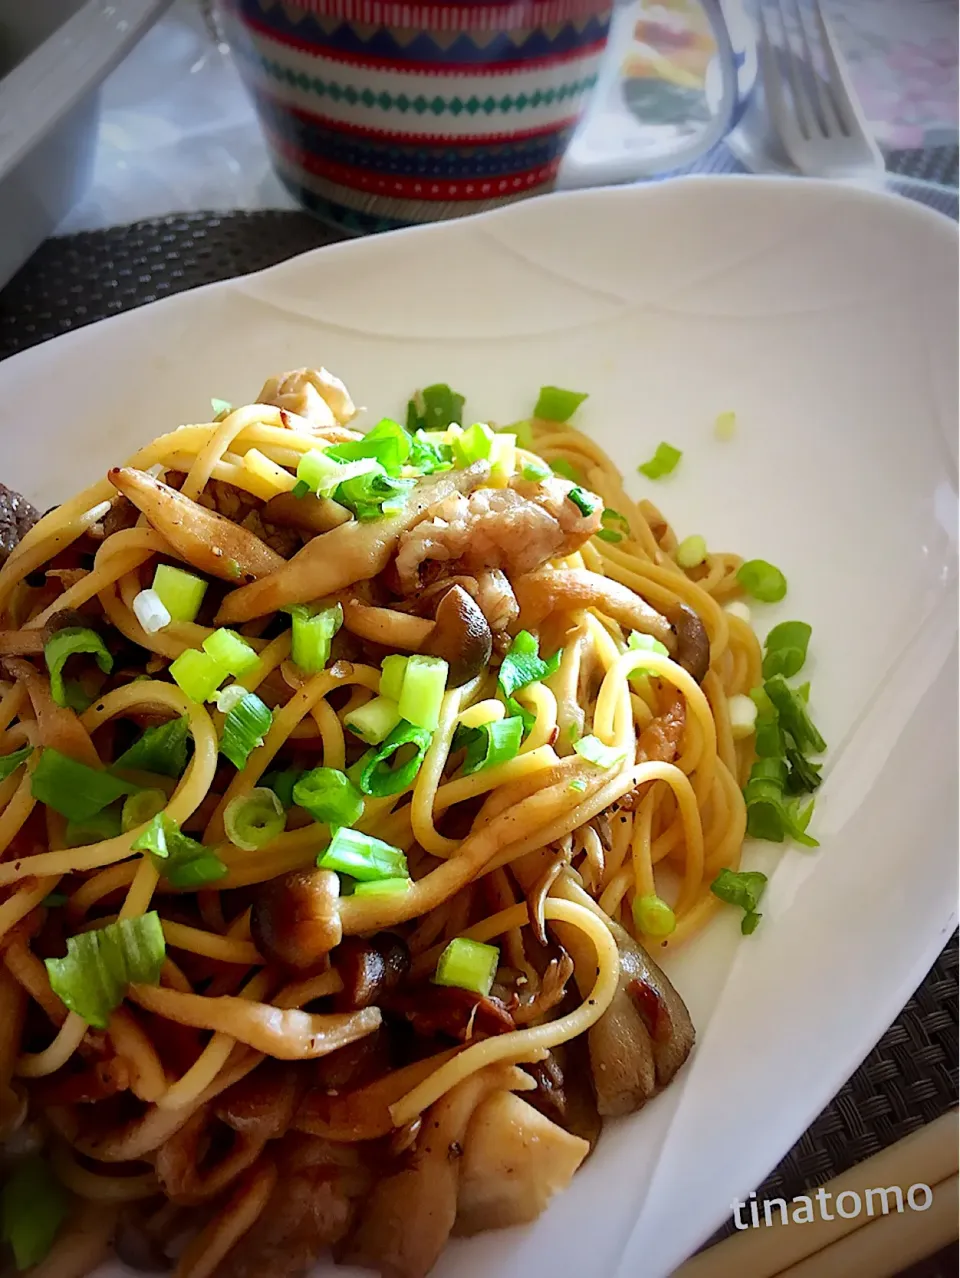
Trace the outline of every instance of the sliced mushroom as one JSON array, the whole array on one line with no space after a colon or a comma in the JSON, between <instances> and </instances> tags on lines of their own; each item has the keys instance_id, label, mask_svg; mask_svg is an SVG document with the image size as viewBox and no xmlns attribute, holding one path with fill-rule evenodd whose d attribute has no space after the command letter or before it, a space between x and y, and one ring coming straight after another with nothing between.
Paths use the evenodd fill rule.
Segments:
<instances>
[{"instance_id":1,"label":"sliced mushroom","mask_svg":"<svg viewBox=\"0 0 960 1278\"><path fill-rule=\"evenodd\" d=\"M229 582L255 581L274 573L287 562L249 530L185 497L181 493L142 471L125 467L110 469L107 477L145 516L152 527L163 536L177 555L202 572Z\"/></svg>"},{"instance_id":2,"label":"sliced mushroom","mask_svg":"<svg viewBox=\"0 0 960 1278\"><path fill-rule=\"evenodd\" d=\"M338 945L335 956L336 969L343 982L343 989L333 996L334 1011L349 1011L368 1006L381 998L384 993L393 989L409 968L409 953L402 939L389 933L383 933L368 940L357 937L347 937Z\"/></svg>"},{"instance_id":3,"label":"sliced mushroom","mask_svg":"<svg viewBox=\"0 0 960 1278\"><path fill-rule=\"evenodd\" d=\"M702 621L696 612L685 603L679 603L669 612L669 619L673 625L677 636L675 659L691 676L699 685L708 672L710 664L710 644L708 635Z\"/></svg>"},{"instance_id":4,"label":"sliced mushroom","mask_svg":"<svg viewBox=\"0 0 960 1278\"><path fill-rule=\"evenodd\" d=\"M478 462L464 470L432 475L418 482L408 495L398 514L367 522L354 520L311 540L289 561L279 561L280 566L264 578L229 594L222 605L216 621L221 624L247 621L292 603L312 601L333 594L356 582L369 580L385 569L396 549L401 534L421 520L433 506L455 492L469 492L480 486L490 473L487 463Z\"/></svg>"},{"instance_id":5,"label":"sliced mushroom","mask_svg":"<svg viewBox=\"0 0 960 1278\"><path fill-rule=\"evenodd\" d=\"M317 431L337 424L344 426L357 415L357 410L344 383L325 369L302 368L283 373L269 379L259 393L258 402L272 404L304 418Z\"/></svg>"},{"instance_id":6,"label":"sliced mushroom","mask_svg":"<svg viewBox=\"0 0 960 1278\"><path fill-rule=\"evenodd\" d=\"M291 492L279 493L267 501L260 513L262 519L271 524L297 528L310 533L321 534L350 521L352 517L348 510L331 499L320 498L310 492L298 498Z\"/></svg>"},{"instance_id":7,"label":"sliced mushroom","mask_svg":"<svg viewBox=\"0 0 960 1278\"><path fill-rule=\"evenodd\" d=\"M10 676L25 687L37 720L37 728L40 744L46 748L52 748L90 767L100 769L102 764L88 732L72 709L57 705L51 694L49 680L38 672L28 661L18 657L10 657L3 660L3 667Z\"/></svg>"},{"instance_id":8,"label":"sliced mushroom","mask_svg":"<svg viewBox=\"0 0 960 1278\"><path fill-rule=\"evenodd\" d=\"M259 889L251 914L251 932L258 949L268 958L299 969L312 967L340 942L342 934L339 911L339 878L333 871L313 869L293 872L268 882Z\"/></svg>"},{"instance_id":9,"label":"sliced mushroom","mask_svg":"<svg viewBox=\"0 0 960 1278\"><path fill-rule=\"evenodd\" d=\"M492 634L484 614L470 595L460 585L454 585L442 598L437 608L435 624L419 650L423 653L443 658L449 665L448 687L459 687L480 673L489 663L492 651Z\"/></svg>"},{"instance_id":10,"label":"sliced mushroom","mask_svg":"<svg viewBox=\"0 0 960 1278\"><path fill-rule=\"evenodd\" d=\"M677 636L667 619L632 590L617 581L589 571L576 569L540 569L513 581L514 588L521 611L518 626L523 629L534 628L555 610L568 612L591 607L598 608L625 627L651 635L666 646L670 653L677 649Z\"/></svg>"},{"instance_id":11,"label":"sliced mushroom","mask_svg":"<svg viewBox=\"0 0 960 1278\"><path fill-rule=\"evenodd\" d=\"M423 646L430 638L435 627L428 620L389 608L373 606L354 598L342 602L345 629L359 637L391 649L410 652L428 651Z\"/></svg>"}]
</instances>

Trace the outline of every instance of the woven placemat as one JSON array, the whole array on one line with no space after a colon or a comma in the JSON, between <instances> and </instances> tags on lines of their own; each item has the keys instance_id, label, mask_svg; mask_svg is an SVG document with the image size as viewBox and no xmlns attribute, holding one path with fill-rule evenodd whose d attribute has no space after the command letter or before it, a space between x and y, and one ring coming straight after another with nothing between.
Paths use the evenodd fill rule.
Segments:
<instances>
[{"instance_id":1,"label":"woven placemat","mask_svg":"<svg viewBox=\"0 0 960 1278\"><path fill-rule=\"evenodd\" d=\"M0 359L95 320L195 287L266 267L339 238L336 232L297 212L266 211L217 215L201 212L47 241L0 294ZM905 1008L868 1057L758 1190L758 1198L793 1198L816 1187L946 1112L958 1103L958 949L955 935ZM911 1278L954 1278L958 1271L956 1245L910 1271ZM733 1232L732 1220L716 1237Z\"/></svg>"}]
</instances>

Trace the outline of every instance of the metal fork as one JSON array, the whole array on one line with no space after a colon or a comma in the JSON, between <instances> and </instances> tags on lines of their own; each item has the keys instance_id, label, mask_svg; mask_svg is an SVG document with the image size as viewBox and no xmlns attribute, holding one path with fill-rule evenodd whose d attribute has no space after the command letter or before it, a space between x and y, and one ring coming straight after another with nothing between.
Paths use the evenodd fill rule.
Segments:
<instances>
[{"instance_id":1,"label":"metal fork","mask_svg":"<svg viewBox=\"0 0 960 1278\"><path fill-rule=\"evenodd\" d=\"M871 136L834 39L823 14L819 0L771 0L770 4L757 0L759 64L768 113L787 155L801 173L810 176L849 178L882 171L885 166L879 147ZM772 38L769 14L778 13L782 39L779 43ZM809 27L813 26L816 42L811 40Z\"/></svg>"}]
</instances>

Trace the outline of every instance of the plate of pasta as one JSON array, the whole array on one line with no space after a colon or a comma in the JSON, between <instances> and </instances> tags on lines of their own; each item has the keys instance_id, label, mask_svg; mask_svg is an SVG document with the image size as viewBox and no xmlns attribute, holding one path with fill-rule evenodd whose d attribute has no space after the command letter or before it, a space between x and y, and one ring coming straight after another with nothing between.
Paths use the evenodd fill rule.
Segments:
<instances>
[{"instance_id":1,"label":"plate of pasta","mask_svg":"<svg viewBox=\"0 0 960 1278\"><path fill-rule=\"evenodd\" d=\"M548 198L475 219L342 245L121 316L20 355L0 367L5 439L0 508L0 1118L4 1143L0 1229L14 1265L49 1278L165 1271L179 1278L293 1278L326 1272L426 1275L671 1273L784 1152L894 1017L955 924L956 644L953 227L901 201L815 183L716 179Z\"/></svg>"}]
</instances>

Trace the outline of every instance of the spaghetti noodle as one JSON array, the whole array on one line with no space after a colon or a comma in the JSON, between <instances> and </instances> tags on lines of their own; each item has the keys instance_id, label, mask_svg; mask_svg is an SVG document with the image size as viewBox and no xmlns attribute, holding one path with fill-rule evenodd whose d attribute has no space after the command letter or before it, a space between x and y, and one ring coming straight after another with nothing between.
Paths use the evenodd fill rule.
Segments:
<instances>
[{"instance_id":1,"label":"spaghetti noodle","mask_svg":"<svg viewBox=\"0 0 960 1278\"><path fill-rule=\"evenodd\" d=\"M175 1266L177 1277L302 1274L327 1245L348 1260L406 1278L427 1273L458 1217L470 1231L531 1220L589 1153L603 1117L633 1111L669 1082L692 1048L693 1030L682 1001L648 955L690 939L720 903L710 888L719 871L737 871L747 818L741 786L752 758L751 739L733 732L729 703L760 683L760 647L749 624L723 607L737 592L737 557L713 553L682 569L673 532L651 503L631 500L612 461L578 430L535 418L513 433L458 425L456 397L440 386L411 402L406 429L388 421L361 435L347 390L326 372L302 370L268 382L261 401L167 433L34 525L0 569L3 761L0 783L0 988L4 993L4 1120L8 1134L27 1120L46 1136L67 1222L47 1238L43 1274L81 1273L64 1243L79 1230L92 1268L110 1241L130 1264ZM526 1151L510 1186L489 1151L514 1144Z\"/></svg>"}]
</instances>

